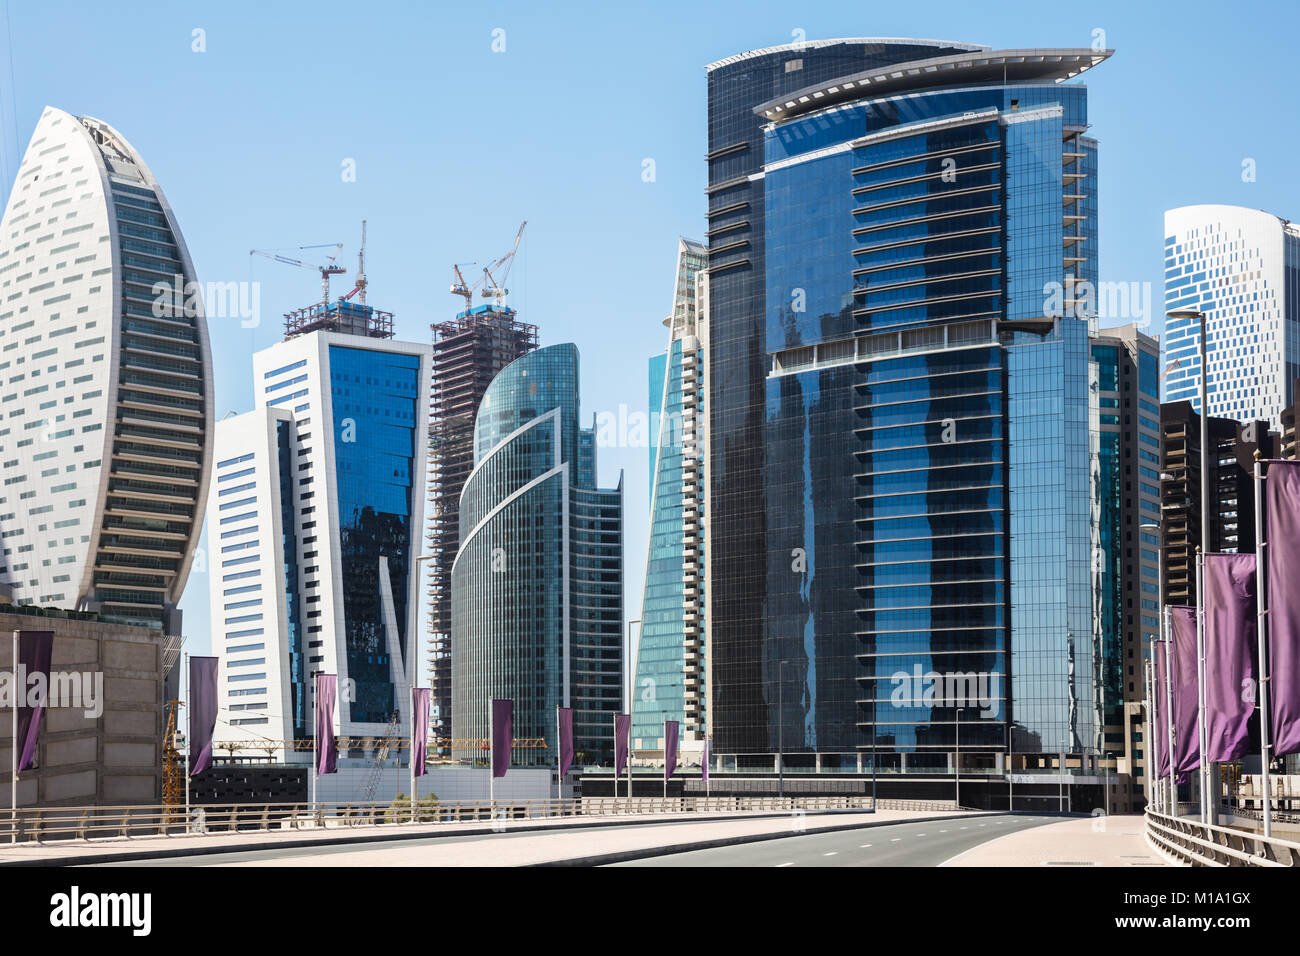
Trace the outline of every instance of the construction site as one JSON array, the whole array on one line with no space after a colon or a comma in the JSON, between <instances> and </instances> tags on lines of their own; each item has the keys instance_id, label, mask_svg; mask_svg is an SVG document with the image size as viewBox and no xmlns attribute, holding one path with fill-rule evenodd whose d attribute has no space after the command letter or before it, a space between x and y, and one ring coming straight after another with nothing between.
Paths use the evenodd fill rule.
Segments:
<instances>
[{"instance_id":1,"label":"construction site","mask_svg":"<svg viewBox=\"0 0 1300 956\"><path fill-rule=\"evenodd\" d=\"M462 264L454 265L450 292L464 299L464 309L451 320L432 324L433 359L429 438L428 526L426 536L426 554L430 556L428 672L431 690L431 737L440 738L437 753L447 757L451 726L451 572L459 547L459 500L466 481L474 466L474 428L477 411L490 382L505 366L538 347L538 327L518 321L516 310L506 305L506 283L527 222L520 225L512 249L483 268L481 277L471 285L465 278ZM476 307L473 301L476 293L492 301Z\"/></svg>"},{"instance_id":2,"label":"construction site","mask_svg":"<svg viewBox=\"0 0 1300 956\"><path fill-rule=\"evenodd\" d=\"M319 331L386 339L394 336L393 313L375 309L366 303L367 281L365 271L366 224L363 220L358 258L358 270L354 288L336 300L330 301L330 276L345 274L346 269L336 261L344 248L342 242L300 246L298 250L333 248L334 252L321 264L283 255L275 250L250 250L250 256L261 256L280 263L319 272L321 282L321 300L303 308L284 313L284 339Z\"/></svg>"},{"instance_id":3,"label":"construction site","mask_svg":"<svg viewBox=\"0 0 1300 956\"><path fill-rule=\"evenodd\" d=\"M451 292L463 301L463 308L450 320L432 324L432 378L428 454L429 481L425 556L429 560L428 675L432 693L427 758L431 770L472 770L474 765L452 766L449 756L454 744L487 754L487 741L451 739L451 570L459 545L459 498L474 464L474 425L478 408L491 381L505 366L538 347L538 327L518 321L516 310L507 304L507 283L527 222L520 225L509 250L480 269L472 282L465 277L473 263L454 264ZM284 740L241 733L241 728L218 726L213 743L213 766L186 782L185 703L174 698L165 704L162 749L164 807L179 810L187 801L195 805L304 797L308 770L300 755L313 751L311 737ZM352 291L333 299L330 280L346 271L338 261L343 243L298 246L288 250L251 250L249 254L319 274L320 298L309 306L284 313L284 339L321 330L380 339L393 337L393 315L366 304L365 246L366 225L363 221L356 279ZM338 737L339 775L327 784L342 799L368 801L386 798L407 779L410 742L401 735L399 713L392 714L387 732L374 737ZM439 772L443 788L472 789L473 774L452 786L444 783L457 775ZM546 748L545 739L516 739L518 749ZM321 259L295 257L308 250L328 250Z\"/></svg>"}]
</instances>

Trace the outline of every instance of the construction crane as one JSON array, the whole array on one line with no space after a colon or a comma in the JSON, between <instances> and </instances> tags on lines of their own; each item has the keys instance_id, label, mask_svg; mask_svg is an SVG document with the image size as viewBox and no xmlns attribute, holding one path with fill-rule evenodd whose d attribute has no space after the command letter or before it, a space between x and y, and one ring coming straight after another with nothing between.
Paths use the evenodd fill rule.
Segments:
<instances>
[{"instance_id":1,"label":"construction crane","mask_svg":"<svg viewBox=\"0 0 1300 956\"><path fill-rule=\"evenodd\" d=\"M472 309L474 292L482 280L471 287L466 282L461 269L462 265L469 266L477 263L471 263L453 264L454 279L449 291L464 298L466 303L465 310L467 314Z\"/></svg>"},{"instance_id":2,"label":"construction crane","mask_svg":"<svg viewBox=\"0 0 1300 956\"><path fill-rule=\"evenodd\" d=\"M297 247L299 251L303 250L333 247L335 251L330 255L324 265L319 265L281 255L273 250L250 250L250 255L259 255L283 263L320 272L322 287L322 306L329 306L329 276L343 274L346 270L335 262L343 248L343 243L328 244L308 245Z\"/></svg>"},{"instance_id":3,"label":"construction crane","mask_svg":"<svg viewBox=\"0 0 1300 956\"><path fill-rule=\"evenodd\" d=\"M169 702L168 720L162 743L163 779L163 805L166 810L166 821L170 823L181 805L183 792L181 760L176 744L177 720L179 707L184 706L175 698Z\"/></svg>"},{"instance_id":4,"label":"construction crane","mask_svg":"<svg viewBox=\"0 0 1300 956\"><path fill-rule=\"evenodd\" d=\"M358 254L358 271L354 288L341 299L350 301L354 294L359 296L358 301L360 305L366 305L366 289L367 283L365 271L366 221L362 221L361 242Z\"/></svg>"},{"instance_id":5,"label":"construction crane","mask_svg":"<svg viewBox=\"0 0 1300 956\"><path fill-rule=\"evenodd\" d=\"M523 221L516 235L512 249L483 269L483 288L480 294L485 298L491 298L495 300L498 308L503 308L509 291L505 285L522 237L527 221ZM494 277L493 272L505 266L499 281Z\"/></svg>"},{"instance_id":6,"label":"construction crane","mask_svg":"<svg viewBox=\"0 0 1300 956\"><path fill-rule=\"evenodd\" d=\"M371 802L382 774L383 764L394 744L401 740L399 732L400 718L400 711L395 710L392 715L385 735L380 744L375 750L373 761L364 788L362 798L363 802Z\"/></svg>"}]
</instances>

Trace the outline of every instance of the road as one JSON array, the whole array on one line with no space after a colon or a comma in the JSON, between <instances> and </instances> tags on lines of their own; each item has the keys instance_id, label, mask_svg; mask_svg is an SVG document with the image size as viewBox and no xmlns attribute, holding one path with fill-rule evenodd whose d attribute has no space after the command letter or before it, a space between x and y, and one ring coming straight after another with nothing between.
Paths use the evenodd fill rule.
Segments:
<instances>
[{"instance_id":1,"label":"road","mask_svg":"<svg viewBox=\"0 0 1300 956\"><path fill-rule=\"evenodd\" d=\"M978 845L1006 834L1060 821L1060 816L1014 816L896 824L885 826L789 837L761 842L687 852L616 864L622 866L695 867L704 866L745 867L837 866L842 867L933 867Z\"/></svg>"},{"instance_id":2,"label":"road","mask_svg":"<svg viewBox=\"0 0 1300 956\"><path fill-rule=\"evenodd\" d=\"M993 816L874 826L818 834L812 833L714 849L685 852L618 865L683 866L934 866L974 846L1008 833L1060 820L1049 816ZM460 837L448 836L387 844L281 847L87 865L116 866L326 865L384 865L391 862L410 865L462 864L485 853L495 841L534 841L559 839L562 835L523 831ZM665 825L653 823L585 830L587 834L608 846L618 834L643 833Z\"/></svg>"}]
</instances>

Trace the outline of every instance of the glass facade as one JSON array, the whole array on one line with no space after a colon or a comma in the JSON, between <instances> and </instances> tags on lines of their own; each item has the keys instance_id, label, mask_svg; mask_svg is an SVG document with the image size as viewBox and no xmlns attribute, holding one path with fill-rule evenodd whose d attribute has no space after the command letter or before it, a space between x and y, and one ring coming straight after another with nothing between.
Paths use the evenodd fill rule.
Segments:
<instances>
[{"instance_id":1,"label":"glass facade","mask_svg":"<svg viewBox=\"0 0 1300 956\"><path fill-rule=\"evenodd\" d=\"M513 698L515 738L546 740L547 746L515 749L515 764L545 766L555 764L555 707L573 706L575 747L580 764L612 760L612 718L620 708L622 687L622 488L595 488L595 449L593 431L578 427L579 356L576 347L566 344L539 349L515 360L496 376L485 394L475 427L476 463L460 500L460 549L452 570L452 711L453 757L480 759L480 750L468 741L487 738L489 697Z\"/></svg>"},{"instance_id":2,"label":"glass facade","mask_svg":"<svg viewBox=\"0 0 1300 956\"><path fill-rule=\"evenodd\" d=\"M1092 484L1099 461L1088 318L1076 312L1075 286L1096 276L1095 144L1087 140L1086 90L1050 67L1020 70L1008 81L955 57L953 70L874 95L869 85L889 77L854 76L834 56L867 48L846 41L803 50L797 70L826 61L832 76L804 77L763 132L762 178L733 189L711 164L711 225L747 219L746 241L715 235L710 245L711 572L714 729L717 753L818 752L823 768L859 755L909 753L909 766L940 765L951 751L1077 752L1097 749L1100 734L1098 676L1103 650L1092 612L1098 589L1093 557L1098 514ZM775 73L793 51L760 72L761 55L719 67L771 98L787 95ZM732 87L711 75L711 157L718 156L721 113L742 133ZM875 51L896 63L954 52L911 48ZM964 692L935 695L920 686L929 677ZM817 85L840 101L815 110L800 104L818 99ZM762 384L762 416L746 396Z\"/></svg>"},{"instance_id":3,"label":"glass facade","mask_svg":"<svg viewBox=\"0 0 1300 956\"><path fill-rule=\"evenodd\" d=\"M413 635L407 633L408 576L417 544L411 520L414 476L424 461L416 458L420 357L330 344L330 384L333 413L335 464L348 676L355 682L355 698L350 708L353 722L386 723L402 702L395 699L387 628L397 628L397 642L406 661L414 649ZM382 564L387 563L388 582L381 581Z\"/></svg>"},{"instance_id":4,"label":"glass facade","mask_svg":"<svg viewBox=\"0 0 1300 956\"><path fill-rule=\"evenodd\" d=\"M686 240L680 240L673 313L665 323L671 329L667 351L649 360L649 404L654 440L649 447L650 523L635 666L631 738L635 751L662 750L664 721L679 721L683 751L705 734L705 667L702 635L704 602L700 568L705 558L697 517L700 506L700 458L696 432L702 384L699 369L702 353L696 331L695 274L707 266L703 245Z\"/></svg>"},{"instance_id":5,"label":"glass facade","mask_svg":"<svg viewBox=\"0 0 1300 956\"><path fill-rule=\"evenodd\" d=\"M754 111L764 101L851 73L943 54L980 49L972 45L879 40L774 47L714 63L708 71L708 199L710 299L708 361L710 582L711 724L717 753L771 752L771 708L782 694L768 678L769 660L784 653L766 648L764 621L768 617L765 457L768 370L765 199L766 120Z\"/></svg>"},{"instance_id":6,"label":"glass facade","mask_svg":"<svg viewBox=\"0 0 1300 956\"><path fill-rule=\"evenodd\" d=\"M281 527L280 556L283 563L286 618L283 646L287 647L292 715L292 728L295 739L305 739L315 735L312 720L312 702L308 693L305 635L302 626L298 566L297 536L295 532L294 465L296 459L291 422L281 420L276 423L276 439L278 454L278 480L275 484L281 511Z\"/></svg>"}]
</instances>

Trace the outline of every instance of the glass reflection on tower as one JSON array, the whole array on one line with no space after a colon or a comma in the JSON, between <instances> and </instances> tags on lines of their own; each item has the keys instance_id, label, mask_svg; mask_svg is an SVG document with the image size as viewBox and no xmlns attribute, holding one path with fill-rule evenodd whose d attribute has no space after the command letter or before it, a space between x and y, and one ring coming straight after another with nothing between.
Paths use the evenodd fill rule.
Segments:
<instances>
[{"instance_id":1,"label":"glass reflection on tower","mask_svg":"<svg viewBox=\"0 0 1300 956\"><path fill-rule=\"evenodd\" d=\"M945 48L887 48L888 41L825 41L815 45L759 51L716 64L711 75L711 168L749 162L762 193L748 198L711 171L711 225L746 219L748 244L728 233L711 240L710 321L713 447L711 607L716 752L737 754L816 753L823 768L859 755L909 753L912 765L941 764L952 751L1080 752L1098 749L1100 635L1094 628L1096 506L1091 482L1098 459L1087 318L1078 310L1077 284L1096 280L1096 143L1087 137L1086 88L1062 82L1106 58L1108 52L985 51L977 58ZM746 409L734 380L743 355L758 352L764 386L760 478L752 487L735 445ZM745 532L763 543L757 591L746 604L742 555L725 555ZM824 66L847 54L927 64L885 71L867 61L825 77ZM970 681L977 694L933 695L912 679L920 674ZM718 140L746 132L720 119L747 111L764 121L744 149ZM746 325L754 310L736 285L759 278L759 330ZM807 72L800 83L758 83L768 67ZM744 77L764 94L745 103L735 92ZM747 207L731 212L724 196Z\"/></svg>"}]
</instances>

